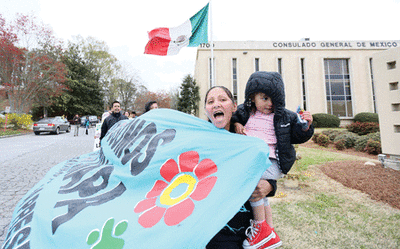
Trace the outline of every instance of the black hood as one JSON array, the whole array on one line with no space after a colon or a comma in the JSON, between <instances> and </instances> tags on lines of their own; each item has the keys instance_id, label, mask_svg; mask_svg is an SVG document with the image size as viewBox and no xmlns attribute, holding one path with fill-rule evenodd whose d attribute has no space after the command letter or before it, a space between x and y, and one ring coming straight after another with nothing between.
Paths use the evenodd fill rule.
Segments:
<instances>
[{"instance_id":1,"label":"black hood","mask_svg":"<svg viewBox=\"0 0 400 249\"><path fill-rule=\"evenodd\" d=\"M275 107L275 113L280 113L284 110L285 106L285 95L284 84L282 78L280 74L276 72L271 72L259 71L252 74L249 79L246 86L245 93L245 105L248 109L251 105L251 100L250 98L251 94L260 92L264 93L270 97Z\"/></svg>"}]
</instances>

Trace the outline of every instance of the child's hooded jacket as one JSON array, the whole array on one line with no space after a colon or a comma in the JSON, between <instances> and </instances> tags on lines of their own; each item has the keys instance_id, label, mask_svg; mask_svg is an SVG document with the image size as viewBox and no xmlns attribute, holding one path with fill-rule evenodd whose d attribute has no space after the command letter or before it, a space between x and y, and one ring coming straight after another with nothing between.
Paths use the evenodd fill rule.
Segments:
<instances>
[{"instance_id":1,"label":"child's hooded jacket","mask_svg":"<svg viewBox=\"0 0 400 249\"><path fill-rule=\"evenodd\" d=\"M271 98L272 102L275 106L274 127L277 140L276 149L277 160L282 173L287 174L293 165L296 158L296 153L292 144L299 144L308 141L313 135L314 131L314 127L311 125L308 131L303 131L300 123L298 123L298 118L296 113L285 108L285 93L284 84L281 75L276 72L268 72L258 71L251 75L247 83L245 91L245 100L244 104L239 105L237 110L232 117L232 122L238 122L244 125L246 124L252 111L251 102L251 95L259 92L264 93Z\"/></svg>"}]
</instances>

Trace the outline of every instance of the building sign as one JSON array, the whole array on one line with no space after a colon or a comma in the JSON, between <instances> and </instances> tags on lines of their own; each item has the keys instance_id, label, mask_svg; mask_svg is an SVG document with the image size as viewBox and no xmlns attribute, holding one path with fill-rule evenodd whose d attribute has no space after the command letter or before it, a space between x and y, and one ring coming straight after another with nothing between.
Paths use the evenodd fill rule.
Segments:
<instances>
[{"instance_id":1,"label":"building sign","mask_svg":"<svg viewBox=\"0 0 400 249\"><path fill-rule=\"evenodd\" d=\"M384 49L395 48L400 46L400 41L394 41L388 40L382 41L376 40L378 41L237 41L229 42L225 41L219 42L214 42L214 49L297 49L337 49ZM199 45L199 49L210 49L210 43L204 43Z\"/></svg>"},{"instance_id":2,"label":"building sign","mask_svg":"<svg viewBox=\"0 0 400 249\"><path fill-rule=\"evenodd\" d=\"M308 48L327 49L332 48L336 49L347 48L352 49L357 48L370 49L385 48L385 49L397 47L400 43L393 41L322 41L318 42L306 41L302 41L298 42L273 42L273 48Z\"/></svg>"}]
</instances>

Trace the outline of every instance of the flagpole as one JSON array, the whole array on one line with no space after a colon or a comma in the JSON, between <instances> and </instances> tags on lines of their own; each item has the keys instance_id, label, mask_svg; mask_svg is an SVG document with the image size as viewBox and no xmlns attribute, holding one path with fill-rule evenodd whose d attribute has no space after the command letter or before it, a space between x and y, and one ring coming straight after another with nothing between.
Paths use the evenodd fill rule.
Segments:
<instances>
[{"instance_id":1,"label":"flagpole","mask_svg":"<svg viewBox=\"0 0 400 249\"><path fill-rule=\"evenodd\" d=\"M209 13L210 31L210 37L211 55L211 87L215 86L215 81L214 68L214 64L213 47L213 36L212 19L212 0L210 0L209 5Z\"/></svg>"}]
</instances>

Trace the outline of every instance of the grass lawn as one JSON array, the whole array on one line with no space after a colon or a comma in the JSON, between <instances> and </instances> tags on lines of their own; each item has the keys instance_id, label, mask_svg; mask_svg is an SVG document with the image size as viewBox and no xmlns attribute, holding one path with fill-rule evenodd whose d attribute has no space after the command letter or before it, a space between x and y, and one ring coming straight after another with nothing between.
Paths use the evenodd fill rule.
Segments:
<instances>
[{"instance_id":1,"label":"grass lawn","mask_svg":"<svg viewBox=\"0 0 400 249\"><path fill-rule=\"evenodd\" d=\"M296 162L288 176L278 181L278 191L276 197L271 199L271 203L275 228L283 243L282 248L384 248L400 248L400 210L383 203L372 200L368 195L356 190L348 188L326 176L317 166L331 161L346 160L355 160L354 156L303 147L299 146L298 150L303 157ZM290 183L294 180L296 184Z\"/></svg>"},{"instance_id":2,"label":"grass lawn","mask_svg":"<svg viewBox=\"0 0 400 249\"><path fill-rule=\"evenodd\" d=\"M9 129L4 130L4 128L2 129L0 129L0 137L4 136L15 135L28 133L32 133L32 131L31 130L21 129L17 130Z\"/></svg>"}]
</instances>

